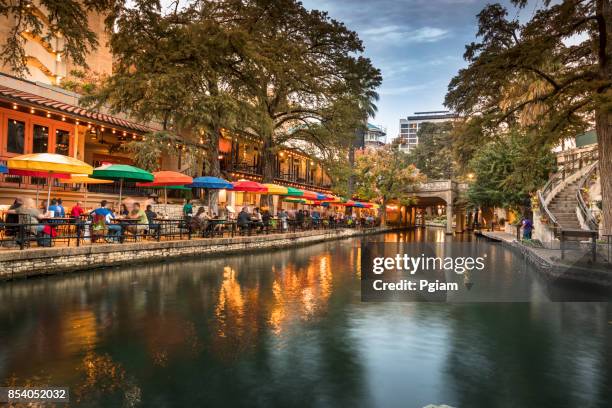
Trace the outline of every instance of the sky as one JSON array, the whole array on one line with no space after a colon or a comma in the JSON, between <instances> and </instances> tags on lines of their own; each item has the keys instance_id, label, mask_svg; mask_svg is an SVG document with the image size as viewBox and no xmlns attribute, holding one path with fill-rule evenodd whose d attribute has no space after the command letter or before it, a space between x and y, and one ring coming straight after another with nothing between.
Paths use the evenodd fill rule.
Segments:
<instances>
[{"instance_id":1,"label":"sky","mask_svg":"<svg viewBox=\"0 0 612 408\"><path fill-rule=\"evenodd\" d=\"M419 111L444 110L443 103L449 81L465 63L462 56L466 45L474 40L477 27L476 14L487 4L495 1L467 0L302 0L304 5L309 8L328 11L331 17L344 22L348 28L357 32L364 43L365 53L382 72L384 80L379 92L378 114L370 122L387 128L387 141L393 139L399 132L399 119Z\"/></svg>"}]
</instances>

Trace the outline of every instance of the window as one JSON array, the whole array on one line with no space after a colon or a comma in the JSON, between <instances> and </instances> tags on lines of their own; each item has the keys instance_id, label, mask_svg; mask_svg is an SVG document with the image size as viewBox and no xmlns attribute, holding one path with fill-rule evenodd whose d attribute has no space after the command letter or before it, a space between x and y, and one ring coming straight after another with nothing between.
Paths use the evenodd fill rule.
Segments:
<instances>
[{"instance_id":1,"label":"window","mask_svg":"<svg viewBox=\"0 0 612 408\"><path fill-rule=\"evenodd\" d=\"M408 128L408 124L401 124L401 129L406 129Z\"/></svg>"},{"instance_id":2,"label":"window","mask_svg":"<svg viewBox=\"0 0 612 408\"><path fill-rule=\"evenodd\" d=\"M25 154L25 122L19 121L13 119L9 119L8 123L7 142L7 152L12 153L21 154Z\"/></svg>"},{"instance_id":3,"label":"window","mask_svg":"<svg viewBox=\"0 0 612 408\"><path fill-rule=\"evenodd\" d=\"M65 130L57 129L55 133L55 153L68 156L69 152L70 132Z\"/></svg>"},{"instance_id":4,"label":"window","mask_svg":"<svg viewBox=\"0 0 612 408\"><path fill-rule=\"evenodd\" d=\"M32 153L44 153L48 152L49 134L49 128L45 126L35 124L33 127L33 138Z\"/></svg>"}]
</instances>

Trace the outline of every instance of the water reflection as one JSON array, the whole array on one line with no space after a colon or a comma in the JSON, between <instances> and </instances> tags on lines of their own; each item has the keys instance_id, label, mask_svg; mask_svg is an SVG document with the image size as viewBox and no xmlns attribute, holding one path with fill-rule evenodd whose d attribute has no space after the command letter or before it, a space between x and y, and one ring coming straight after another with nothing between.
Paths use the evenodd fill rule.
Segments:
<instances>
[{"instance_id":1,"label":"water reflection","mask_svg":"<svg viewBox=\"0 0 612 408\"><path fill-rule=\"evenodd\" d=\"M14 282L0 287L0 375L3 384L70 386L73 406L101 407L116 406L298 406L302 407L349 406L421 407L430 403L445 403L459 407L522 406L608 406L612 400L612 313L606 303L568 304L561 303L465 305L415 303L369 304L360 303L359 282L361 272L359 240L335 242L276 252L115 269L44 279ZM388 242L436 241L445 239L442 230L419 231L366 238ZM512 256L502 248L481 244L500 262L512 265ZM503 268L492 279L507 281L510 288L517 283L516 270ZM525 288L546 296L528 272L517 280Z\"/></svg>"}]
</instances>

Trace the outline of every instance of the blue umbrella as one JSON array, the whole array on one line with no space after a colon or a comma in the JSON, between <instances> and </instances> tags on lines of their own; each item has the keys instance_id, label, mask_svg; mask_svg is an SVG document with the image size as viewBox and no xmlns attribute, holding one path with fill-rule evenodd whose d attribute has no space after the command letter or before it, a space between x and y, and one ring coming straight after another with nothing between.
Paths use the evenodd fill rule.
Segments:
<instances>
[{"instance_id":1,"label":"blue umbrella","mask_svg":"<svg viewBox=\"0 0 612 408\"><path fill-rule=\"evenodd\" d=\"M3 165L0 165L0 174L6 174L8 173L8 169L7 166Z\"/></svg>"},{"instance_id":2,"label":"blue umbrella","mask_svg":"<svg viewBox=\"0 0 612 408\"><path fill-rule=\"evenodd\" d=\"M233 185L229 182L223 179L215 177L209 176L199 177L193 179L193 183L187 186L193 188L218 189L232 189Z\"/></svg>"}]
</instances>

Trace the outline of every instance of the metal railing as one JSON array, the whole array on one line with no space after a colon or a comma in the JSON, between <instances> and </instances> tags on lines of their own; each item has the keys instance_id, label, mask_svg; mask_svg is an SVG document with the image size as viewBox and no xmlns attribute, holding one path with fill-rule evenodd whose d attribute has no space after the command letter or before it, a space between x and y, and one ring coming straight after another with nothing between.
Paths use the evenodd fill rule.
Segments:
<instances>
[{"instance_id":1,"label":"metal railing","mask_svg":"<svg viewBox=\"0 0 612 408\"><path fill-rule=\"evenodd\" d=\"M118 220L109 224L95 224L88 216L78 219L47 219L38 223L27 222L11 223L0 223L0 247L18 248L22 250L35 247L53 247L60 244L79 247L85 245L108 244L121 244L129 242L175 240L191 240L197 238L208 238L228 236L264 234L347 228L369 229L380 226L378 221L369 221L365 219L348 219L337 221L326 218L318 218L307 217L303 219L290 218L285 221L275 218L262 222L253 221L242 225L233 220L200 220L193 217L187 217L180 219L155 219L146 224L139 224L134 220Z\"/></svg>"},{"instance_id":2,"label":"metal railing","mask_svg":"<svg viewBox=\"0 0 612 408\"><path fill-rule=\"evenodd\" d=\"M553 233L556 235L560 234L561 227L558 221L549 209L546 200L555 188L565 181L568 176L580 170L585 166L590 164L598 160L598 151L596 147L591 149L578 152L580 153L566 155L564 162L550 178L543 188L537 192L537 196L539 204L540 210L552 224Z\"/></svg>"},{"instance_id":3,"label":"metal railing","mask_svg":"<svg viewBox=\"0 0 612 408\"><path fill-rule=\"evenodd\" d=\"M583 196L583 192L587 182L591 179L592 175L597 171L598 167L598 161L595 161L592 165L592 167L585 175L580 182L576 194L577 199L578 203L578 207L588 228L593 231L598 231L599 229L598 223L585 201Z\"/></svg>"}]
</instances>

